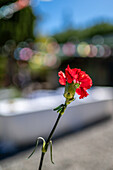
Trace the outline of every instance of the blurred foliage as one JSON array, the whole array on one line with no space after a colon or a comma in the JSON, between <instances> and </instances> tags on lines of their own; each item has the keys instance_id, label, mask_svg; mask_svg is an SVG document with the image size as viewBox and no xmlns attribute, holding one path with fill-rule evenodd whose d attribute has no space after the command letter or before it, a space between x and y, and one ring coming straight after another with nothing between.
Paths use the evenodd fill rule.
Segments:
<instances>
[{"instance_id":1,"label":"blurred foliage","mask_svg":"<svg viewBox=\"0 0 113 170\"><path fill-rule=\"evenodd\" d=\"M21 41L25 41L27 39L34 39L33 31L34 27L34 23L35 17L33 13L32 14L32 9L29 7L27 7L15 13L14 14L11 18L7 19L0 19L0 45L4 45L4 43L8 40L12 39L16 41L16 43L20 42ZM0 1L0 6L9 4L8 2L10 1L6 0L4 0L1 2ZM10 2L16 2L13 0L11 1ZM2 3L3 2L3 4Z\"/></svg>"},{"instance_id":2,"label":"blurred foliage","mask_svg":"<svg viewBox=\"0 0 113 170\"><path fill-rule=\"evenodd\" d=\"M7 58L5 57L0 57L0 87L4 86L3 82L4 84L4 80L6 72L6 67L5 67L7 63Z\"/></svg>"},{"instance_id":3,"label":"blurred foliage","mask_svg":"<svg viewBox=\"0 0 113 170\"><path fill-rule=\"evenodd\" d=\"M3 46L10 40L12 41L13 40L16 44L16 45L20 42L30 39L34 40L35 38L33 33L34 29L34 25L35 17L30 6L26 6L28 7L24 8L17 12L15 12L11 18L4 18L0 19L0 44L1 48L0 61L0 87L13 85L13 80L14 72L15 74L18 70L16 61L14 58L14 49L16 46L14 48L10 48L10 52L8 56L2 53ZM0 0L0 8L8 5L17 1L18 0Z\"/></svg>"},{"instance_id":4,"label":"blurred foliage","mask_svg":"<svg viewBox=\"0 0 113 170\"><path fill-rule=\"evenodd\" d=\"M0 0L0 7L2 7L4 5L8 5L8 4L16 2L18 0Z\"/></svg>"},{"instance_id":5,"label":"blurred foliage","mask_svg":"<svg viewBox=\"0 0 113 170\"><path fill-rule=\"evenodd\" d=\"M86 29L82 30L79 29L77 30L74 29L68 30L64 32L56 34L53 36L57 41L59 43L64 43L68 41L72 41L77 43L79 41L83 41L89 39L95 35L105 35L113 33L113 25L108 23L100 23L102 24L98 24Z\"/></svg>"}]
</instances>

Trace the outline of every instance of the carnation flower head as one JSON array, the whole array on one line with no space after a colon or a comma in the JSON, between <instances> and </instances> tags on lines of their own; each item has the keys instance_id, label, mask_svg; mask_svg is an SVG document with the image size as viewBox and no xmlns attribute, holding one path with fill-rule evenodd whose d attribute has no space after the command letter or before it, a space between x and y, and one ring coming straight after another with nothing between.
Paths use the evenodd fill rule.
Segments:
<instances>
[{"instance_id":1,"label":"carnation flower head","mask_svg":"<svg viewBox=\"0 0 113 170\"><path fill-rule=\"evenodd\" d=\"M69 64L65 70L65 72L64 74L61 70L58 74L60 78L59 77L59 82L61 85L65 85L65 89L64 96L67 100L68 99L74 98L75 92L78 94L80 99L81 99L88 96L89 94L87 93L87 89L89 89L92 85L92 79L88 76L90 75L86 74L83 70L82 72L81 69L76 69L78 68L70 69Z\"/></svg>"}]
</instances>

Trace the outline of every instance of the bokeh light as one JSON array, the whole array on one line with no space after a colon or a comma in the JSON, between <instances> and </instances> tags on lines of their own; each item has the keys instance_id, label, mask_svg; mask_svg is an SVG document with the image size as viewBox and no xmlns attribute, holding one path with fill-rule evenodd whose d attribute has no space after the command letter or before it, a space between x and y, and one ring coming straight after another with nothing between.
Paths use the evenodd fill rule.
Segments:
<instances>
[{"instance_id":1,"label":"bokeh light","mask_svg":"<svg viewBox=\"0 0 113 170\"><path fill-rule=\"evenodd\" d=\"M78 54L82 57L85 57L89 55L90 51L90 46L85 42L80 42L82 43L78 44L77 49Z\"/></svg>"},{"instance_id":2,"label":"bokeh light","mask_svg":"<svg viewBox=\"0 0 113 170\"><path fill-rule=\"evenodd\" d=\"M103 46L101 45L96 45L96 46L98 50L97 57L101 57L104 56L105 51Z\"/></svg>"},{"instance_id":3,"label":"bokeh light","mask_svg":"<svg viewBox=\"0 0 113 170\"><path fill-rule=\"evenodd\" d=\"M20 60L20 50L23 49L19 47L15 49L14 53L14 57L16 60Z\"/></svg>"},{"instance_id":4,"label":"bokeh light","mask_svg":"<svg viewBox=\"0 0 113 170\"><path fill-rule=\"evenodd\" d=\"M0 9L0 19L4 18L7 19L11 18L15 12L16 12L24 8L29 5L30 1L28 0L18 0L14 3L10 3L12 4L2 6Z\"/></svg>"},{"instance_id":5,"label":"bokeh light","mask_svg":"<svg viewBox=\"0 0 113 170\"><path fill-rule=\"evenodd\" d=\"M19 55L21 60L27 61L32 57L33 53L33 51L29 48L22 48L20 51L20 55Z\"/></svg>"},{"instance_id":6,"label":"bokeh light","mask_svg":"<svg viewBox=\"0 0 113 170\"><path fill-rule=\"evenodd\" d=\"M30 1L31 0L18 0L17 3L20 9L24 8L29 5Z\"/></svg>"},{"instance_id":7,"label":"bokeh light","mask_svg":"<svg viewBox=\"0 0 113 170\"><path fill-rule=\"evenodd\" d=\"M91 57L95 57L96 56L98 51L96 46L91 44L90 45L90 52L88 56Z\"/></svg>"},{"instance_id":8,"label":"bokeh light","mask_svg":"<svg viewBox=\"0 0 113 170\"><path fill-rule=\"evenodd\" d=\"M57 57L55 55L47 54L46 56L45 54L44 64L45 66L52 67L56 64L57 60Z\"/></svg>"},{"instance_id":9,"label":"bokeh light","mask_svg":"<svg viewBox=\"0 0 113 170\"><path fill-rule=\"evenodd\" d=\"M59 53L60 49L60 48L57 42L53 41L55 42L48 43L47 46L47 52L52 54L56 54Z\"/></svg>"},{"instance_id":10,"label":"bokeh light","mask_svg":"<svg viewBox=\"0 0 113 170\"><path fill-rule=\"evenodd\" d=\"M95 35L92 39L92 43L95 44L104 44L104 38L100 35Z\"/></svg>"},{"instance_id":11,"label":"bokeh light","mask_svg":"<svg viewBox=\"0 0 113 170\"><path fill-rule=\"evenodd\" d=\"M2 54L6 56L8 56L12 53L16 46L16 44L14 40L10 40L6 41L7 42L3 45L5 46L2 46Z\"/></svg>"},{"instance_id":12,"label":"bokeh light","mask_svg":"<svg viewBox=\"0 0 113 170\"><path fill-rule=\"evenodd\" d=\"M64 55L69 56L73 56L75 53L75 49L76 51L75 46L73 43L69 42L68 43L64 44L62 48L62 50L64 54Z\"/></svg>"},{"instance_id":13,"label":"bokeh light","mask_svg":"<svg viewBox=\"0 0 113 170\"><path fill-rule=\"evenodd\" d=\"M14 12L13 7L14 6L10 5L8 6L4 6L0 8L0 18L4 18L4 16L7 20L8 19L12 17Z\"/></svg>"},{"instance_id":14,"label":"bokeh light","mask_svg":"<svg viewBox=\"0 0 113 170\"><path fill-rule=\"evenodd\" d=\"M28 43L25 41L21 41L23 42L20 42L17 46L21 48L29 47Z\"/></svg>"},{"instance_id":15,"label":"bokeh light","mask_svg":"<svg viewBox=\"0 0 113 170\"><path fill-rule=\"evenodd\" d=\"M104 56L102 57L109 57L111 54L111 50L109 46L107 45L103 45L105 52L104 51Z\"/></svg>"},{"instance_id":16,"label":"bokeh light","mask_svg":"<svg viewBox=\"0 0 113 170\"><path fill-rule=\"evenodd\" d=\"M37 69L43 66L45 54L46 53L38 52L35 54L34 54L30 60L29 65L30 63L30 67L34 70L38 70Z\"/></svg>"}]
</instances>

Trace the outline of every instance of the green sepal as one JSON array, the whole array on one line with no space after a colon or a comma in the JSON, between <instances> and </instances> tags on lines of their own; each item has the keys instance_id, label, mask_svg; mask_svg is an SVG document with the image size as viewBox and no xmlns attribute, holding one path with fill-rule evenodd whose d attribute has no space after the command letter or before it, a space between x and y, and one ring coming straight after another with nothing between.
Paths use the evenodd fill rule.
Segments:
<instances>
[{"instance_id":1,"label":"green sepal","mask_svg":"<svg viewBox=\"0 0 113 170\"><path fill-rule=\"evenodd\" d=\"M75 83L76 89L80 87L80 84L79 83Z\"/></svg>"},{"instance_id":2,"label":"green sepal","mask_svg":"<svg viewBox=\"0 0 113 170\"><path fill-rule=\"evenodd\" d=\"M45 147L46 143L44 139L43 140L42 152L45 153L47 152L47 149Z\"/></svg>"},{"instance_id":3,"label":"green sepal","mask_svg":"<svg viewBox=\"0 0 113 170\"><path fill-rule=\"evenodd\" d=\"M60 109L63 105L62 103L61 105L60 105L57 107L53 109L55 111Z\"/></svg>"},{"instance_id":4,"label":"green sepal","mask_svg":"<svg viewBox=\"0 0 113 170\"><path fill-rule=\"evenodd\" d=\"M54 111L58 111L56 112L60 114L63 115L65 110L67 106L66 103L64 104L62 104L54 109Z\"/></svg>"},{"instance_id":5,"label":"green sepal","mask_svg":"<svg viewBox=\"0 0 113 170\"><path fill-rule=\"evenodd\" d=\"M52 140L50 140L50 153L51 163L54 164L53 160L52 151Z\"/></svg>"},{"instance_id":6,"label":"green sepal","mask_svg":"<svg viewBox=\"0 0 113 170\"><path fill-rule=\"evenodd\" d=\"M65 104L64 107L63 106L59 112L59 114L63 115L66 108Z\"/></svg>"},{"instance_id":7,"label":"green sepal","mask_svg":"<svg viewBox=\"0 0 113 170\"><path fill-rule=\"evenodd\" d=\"M39 140L42 140L43 142L42 150L43 148L44 150L45 146L46 143L44 139L45 138L39 137L38 138L36 141L36 144L34 149L32 153L28 156L28 159L33 155L37 148L39 143Z\"/></svg>"}]
</instances>

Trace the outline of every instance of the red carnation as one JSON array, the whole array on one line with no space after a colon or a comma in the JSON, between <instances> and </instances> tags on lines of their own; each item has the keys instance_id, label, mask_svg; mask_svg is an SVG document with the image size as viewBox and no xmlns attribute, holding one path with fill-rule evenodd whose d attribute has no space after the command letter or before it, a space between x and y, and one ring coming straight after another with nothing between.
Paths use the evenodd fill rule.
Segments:
<instances>
[{"instance_id":1,"label":"red carnation","mask_svg":"<svg viewBox=\"0 0 113 170\"><path fill-rule=\"evenodd\" d=\"M92 85L92 79L88 76L90 75L86 74L83 70L82 72L81 69L76 69L78 68L71 69L69 66L69 64L65 70L65 75L61 70L58 74L60 78L59 79L59 83L62 85L66 85L66 82L70 83L69 84L73 83L75 84L79 84L79 88L76 89L76 93L81 96L79 98L81 99L88 96L89 95L86 90L90 88Z\"/></svg>"}]
</instances>

